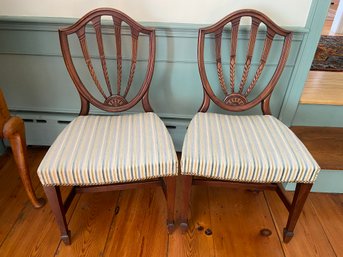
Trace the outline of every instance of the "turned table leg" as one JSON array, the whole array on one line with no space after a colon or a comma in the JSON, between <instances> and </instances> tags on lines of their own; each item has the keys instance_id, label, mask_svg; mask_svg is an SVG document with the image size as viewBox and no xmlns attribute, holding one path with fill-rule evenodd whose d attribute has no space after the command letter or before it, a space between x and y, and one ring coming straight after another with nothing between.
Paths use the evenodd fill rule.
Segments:
<instances>
[{"instance_id":1,"label":"turned table leg","mask_svg":"<svg viewBox=\"0 0 343 257\"><path fill-rule=\"evenodd\" d=\"M45 204L45 200L41 198L37 199L31 183L29 168L27 158L27 152L25 136L25 128L23 120L18 117L11 117L8 110L6 103L0 89L0 139L4 138L9 140L17 167L26 192L32 204L36 208L40 208Z\"/></svg>"},{"instance_id":2,"label":"turned table leg","mask_svg":"<svg viewBox=\"0 0 343 257\"><path fill-rule=\"evenodd\" d=\"M37 199L31 182L29 167L28 168L27 153L25 139L25 135L22 134L24 133L15 133L8 138L12 149L13 154L18 170L20 176L25 190L28 197L32 204L35 208L39 208L43 206L45 204L45 200L43 198ZM24 126L24 124L21 125Z\"/></svg>"}]
</instances>

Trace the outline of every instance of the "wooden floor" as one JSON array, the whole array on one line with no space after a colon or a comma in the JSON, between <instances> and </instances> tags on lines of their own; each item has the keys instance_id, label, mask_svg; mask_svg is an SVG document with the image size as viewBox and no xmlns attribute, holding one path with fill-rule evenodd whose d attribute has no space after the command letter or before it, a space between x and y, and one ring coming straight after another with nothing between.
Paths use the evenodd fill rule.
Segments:
<instances>
[{"instance_id":1,"label":"wooden floor","mask_svg":"<svg viewBox=\"0 0 343 257\"><path fill-rule=\"evenodd\" d=\"M157 188L106 193L84 194L75 199L68 213L67 217L72 234L72 246L65 246L59 239L59 233L48 205L36 211L29 203L24 192L11 155L7 154L0 159L0 256L40 256L44 257L55 256L71 257L76 256L175 256L261 256L268 257L287 256L291 257L304 256L343 256L343 195L311 193L295 231L296 235L288 245L281 242L281 232L287 219L287 211L274 192L256 192L232 190L231 189L194 187L192 194L191 213L191 228L187 234L181 234L179 228L168 237L165 222L166 213L162 191ZM36 169L46 150L41 148L29 148L30 168L35 189L39 196L44 196L42 188L36 175ZM261 236L259 231L264 228L270 229L273 233L268 237ZM177 207L181 197L177 196Z\"/></svg>"},{"instance_id":2,"label":"wooden floor","mask_svg":"<svg viewBox=\"0 0 343 257\"><path fill-rule=\"evenodd\" d=\"M300 101L300 104L319 104L334 105L343 106L343 72L336 72L314 71L310 71L306 82L304 88Z\"/></svg>"}]
</instances>

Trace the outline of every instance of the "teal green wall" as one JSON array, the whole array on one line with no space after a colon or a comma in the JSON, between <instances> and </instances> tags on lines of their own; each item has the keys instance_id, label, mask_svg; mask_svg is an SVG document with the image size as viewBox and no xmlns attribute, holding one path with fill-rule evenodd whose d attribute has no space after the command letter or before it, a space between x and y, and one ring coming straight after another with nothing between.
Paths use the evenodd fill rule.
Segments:
<instances>
[{"instance_id":1,"label":"teal green wall","mask_svg":"<svg viewBox=\"0 0 343 257\"><path fill-rule=\"evenodd\" d=\"M302 104L299 105L292 124L294 126L310 126L331 127L343 127L343 106L331 105L320 105Z\"/></svg>"},{"instance_id":2,"label":"teal green wall","mask_svg":"<svg viewBox=\"0 0 343 257\"><path fill-rule=\"evenodd\" d=\"M343 185L342 181L343 177L343 173L342 170L321 170L311 190L313 192L337 193L343 193ZM292 183L286 185L286 190L293 190L295 189L295 185L296 184Z\"/></svg>"}]
</instances>

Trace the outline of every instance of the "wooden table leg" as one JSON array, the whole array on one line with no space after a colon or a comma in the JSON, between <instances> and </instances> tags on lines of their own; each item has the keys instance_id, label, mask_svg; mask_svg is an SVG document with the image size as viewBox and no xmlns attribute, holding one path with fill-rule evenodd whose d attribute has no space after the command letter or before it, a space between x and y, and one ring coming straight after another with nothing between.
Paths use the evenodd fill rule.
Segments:
<instances>
[{"instance_id":1,"label":"wooden table leg","mask_svg":"<svg viewBox=\"0 0 343 257\"><path fill-rule=\"evenodd\" d=\"M32 204L36 208L40 208L45 204L45 200L43 198L37 199L37 198L33 189L30 177L30 173L28 165L27 156L27 152L25 136L25 131L24 122L18 117L11 117L6 123L3 130L4 134L4 137L8 139L10 143L15 161L17 165L18 171L24 186L24 188Z\"/></svg>"},{"instance_id":2,"label":"wooden table leg","mask_svg":"<svg viewBox=\"0 0 343 257\"><path fill-rule=\"evenodd\" d=\"M8 110L7 105L3 96L3 95L0 89L0 139L4 138L9 140L17 167L26 192L32 204L36 208L40 208L45 204L45 200L41 198L37 199L31 183L29 168L27 158L27 152L25 134L25 128L23 120L18 117L11 117Z\"/></svg>"}]
</instances>

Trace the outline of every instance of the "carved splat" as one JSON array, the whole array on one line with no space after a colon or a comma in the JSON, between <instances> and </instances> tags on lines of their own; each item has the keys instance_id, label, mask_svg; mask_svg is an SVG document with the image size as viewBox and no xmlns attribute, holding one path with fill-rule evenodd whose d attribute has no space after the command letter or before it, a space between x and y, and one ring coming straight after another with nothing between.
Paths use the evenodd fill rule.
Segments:
<instances>
[{"instance_id":1,"label":"carved splat","mask_svg":"<svg viewBox=\"0 0 343 257\"><path fill-rule=\"evenodd\" d=\"M269 104L271 94L284 68L289 53L292 36L292 32L281 28L266 16L258 11L245 9L233 13L211 26L199 30L198 47L198 62L200 75L204 90L204 98L203 103L199 111L205 112L209 107L210 99L221 108L230 111L242 111L247 110L261 103L264 114L270 114L270 108ZM265 86L260 94L253 99L249 99L249 96L258 82L266 64L268 57L275 35L279 35L284 39L279 60L275 72L269 81L264 82ZM219 84L224 94L224 99L217 96L212 89L207 77L204 61L205 35L214 35L217 72ZM238 38L240 23L242 17L251 17L250 36L244 65L237 91L235 89L237 59ZM229 72L230 84L228 89L225 80L221 53L222 41L222 33L224 28L227 24L231 25ZM261 57L256 71L253 76L249 76L251 69L255 45L260 24L264 24L267 28ZM252 77L250 82L248 77Z\"/></svg>"},{"instance_id":2,"label":"carved splat","mask_svg":"<svg viewBox=\"0 0 343 257\"><path fill-rule=\"evenodd\" d=\"M216 58L217 68L217 72L221 88L223 91L225 95L229 95L229 93L226 86L224 78L222 65L221 52L222 33L222 30L221 30L217 32L215 36Z\"/></svg>"},{"instance_id":3,"label":"carved splat","mask_svg":"<svg viewBox=\"0 0 343 257\"><path fill-rule=\"evenodd\" d=\"M125 14L117 10L109 8L100 8L90 12L83 17L76 23L70 27L59 30L60 40L62 52L68 71L81 97L81 114L86 115L89 110L89 103L103 110L113 112L119 112L127 110L131 108L142 100L143 108L147 111L153 111L148 100L148 89L150 85L154 68L155 56L155 30L142 26ZM89 83L83 83L78 73L71 56L71 51L69 47L69 35L76 34L79 40L84 59L94 86L103 98L99 99L97 95L90 93L94 91L89 89L84 85ZM141 49L149 52L146 69L142 72L147 75L141 83L141 88L136 95L131 99L127 99L129 92L132 87L135 76L137 59L139 38L144 35L148 37L149 43L148 49ZM115 63L116 61L116 69L114 74L110 74L107 66L109 62L114 61L107 59L104 46L102 16L112 17L112 33L106 33L106 37L114 36L112 42L116 50ZM128 73L123 73L122 40L123 26L125 26L125 31L130 30L132 40L131 57L129 60L131 64ZM98 53L98 56L93 56L95 53L89 51L89 35L87 27L93 27L95 34ZM93 63L96 59L100 60L102 72L95 71L97 66ZM123 74L127 74L127 85L122 85L123 78ZM109 19L106 26L107 28L110 21ZM111 84L111 79L114 80Z\"/></svg>"},{"instance_id":4,"label":"carved splat","mask_svg":"<svg viewBox=\"0 0 343 257\"><path fill-rule=\"evenodd\" d=\"M105 103L111 106L117 107L122 106L128 103L126 99L122 96L118 95L112 95L108 97L105 101Z\"/></svg>"},{"instance_id":5,"label":"carved splat","mask_svg":"<svg viewBox=\"0 0 343 257\"><path fill-rule=\"evenodd\" d=\"M236 106L241 106L246 104L247 103L247 99L243 95L235 93L234 93L225 97L224 102L229 105Z\"/></svg>"}]
</instances>

